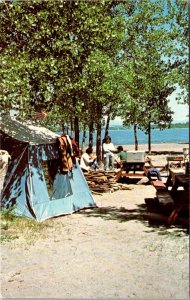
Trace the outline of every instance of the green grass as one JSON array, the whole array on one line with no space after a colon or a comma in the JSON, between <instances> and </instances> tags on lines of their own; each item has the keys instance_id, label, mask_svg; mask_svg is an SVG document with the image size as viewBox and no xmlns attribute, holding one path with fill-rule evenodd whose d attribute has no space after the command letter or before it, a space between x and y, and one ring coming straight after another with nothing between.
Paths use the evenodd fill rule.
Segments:
<instances>
[{"instance_id":1,"label":"green grass","mask_svg":"<svg viewBox=\"0 0 190 300\"><path fill-rule=\"evenodd\" d=\"M53 221L52 219L39 223L37 221L30 219L19 217L13 216L12 209L10 210L2 211L0 214L0 225L1 231L0 242L8 242L12 240L18 239L22 236L26 241L31 242L35 240L40 236L41 237L46 236L46 229L52 227L53 225Z\"/></svg>"}]
</instances>

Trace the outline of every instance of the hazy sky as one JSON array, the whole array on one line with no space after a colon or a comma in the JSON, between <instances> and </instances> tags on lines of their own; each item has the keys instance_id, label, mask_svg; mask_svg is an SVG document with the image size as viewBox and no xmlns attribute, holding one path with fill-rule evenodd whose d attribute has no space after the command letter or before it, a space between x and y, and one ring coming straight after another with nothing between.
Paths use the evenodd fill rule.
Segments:
<instances>
[{"instance_id":1,"label":"hazy sky","mask_svg":"<svg viewBox=\"0 0 190 300\"><path fill-rule=\"evenodd\" d=\"M172 110L173 112L174 110L173 120L176 121L188 121L189 119L189 105L185 104L177 104L176 99L175 101L174 97L171 97L170 102L170 106Z\"/></svg>"}]
</instances>

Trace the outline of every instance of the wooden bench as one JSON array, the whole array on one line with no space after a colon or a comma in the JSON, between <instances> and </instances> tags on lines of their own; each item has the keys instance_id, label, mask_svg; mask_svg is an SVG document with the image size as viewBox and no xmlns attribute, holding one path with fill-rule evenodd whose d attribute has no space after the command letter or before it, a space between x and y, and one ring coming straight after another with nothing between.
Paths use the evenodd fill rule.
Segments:
<instances>
[{"instance_id":1,"label":"wooden bench","mask_svg":"<svg viewBox=\"0 0 190 300\"><path fill-rule=\"evenodd\" d=\"M168 191L163 189L159 189L161 190L157 190L156 195L159 202L160 207L162 211L170 214L173 210L175 206L175 205L174 201L172 197Z\"/></svg>"},{"instance_id":2,"label":"wooden bench","mask_svg":"<svg viewBox=\"0 0 190 300\"><path fill-rule=\"evenodd\" d=\"M185 213L188 217L189 219L189 210L190 206L189 199L189 189L185 189L185 190L179 192L176 198L175 203L175 207L171 214L170 215L168 219L168 225L172 225L175 221L178 216L179 213Z\"/></svg>"},{"instance_id":3,"label":"wooden bench","mask_svg":"<svg viewBox=\"0 0 190 300\"><path fill-rule=\"evenodd\" d=\"M136 178L134 177L139 178L143 178L147 176L142 173L141 174L139 173L132 173L121 171L120 171L116 173L115 179L118 180L123 177L129 177Z\"/></svg>"},{"instance_id":4,"label":"wooden bench","mask_svg":"<svg viewBox=\"0 0 190 300\"><path fill-rule=\"evenodd\" d=\"M161 181L157 180L153 181L151 181L151 183L157 191L160 190L167 190L167 188L165 184Z\"/></svg>"},{"instance_id":5,"label":"wooden bench","mask_svg":"<svg viewBox=\"0 0 190 300\"><path fill-rule=\"evenodd\" d=\"M159 221L163 222L168 226L170 226L175 223L178 224L184 225L188 227L189 225L189 207L188 196L184 191L183 196L184 197L180 197L178 203L176 203L169 192L170 191L165 190L164 186L161 184L162 188L157 190L156 196L158 197L154 198L145 198L145 202L147 206L148 212L144 215L150 220L155 221ZM183 215L179 216L179 215L182 211ZM160 185L158 184L159 185L155 187L157 188Z\"/></svg>"}]
</instances>

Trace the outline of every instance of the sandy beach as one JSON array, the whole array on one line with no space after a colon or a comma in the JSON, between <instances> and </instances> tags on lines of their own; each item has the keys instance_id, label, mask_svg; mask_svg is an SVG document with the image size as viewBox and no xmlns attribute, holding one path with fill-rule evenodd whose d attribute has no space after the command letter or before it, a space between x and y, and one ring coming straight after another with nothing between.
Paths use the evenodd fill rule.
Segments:
<instances>
[{"instance_id":1,"label":"sandy beach","mask_svg":"<svg viewBox=\"0 0 190 300\"><path fill-rule=\"evenodd\" d=\"M131 183L128 190L119 190L112 193L105 193L101 195L93 195L98 208L82 210L74 214L55 218L45 221L46 225L40 233L25 230L21 233L17 232L17 238L1 243L1 298L54 298L69 299L78 298L85 299L89 298L138 299L189 299L189 236L186 229L176 225L168 227L161 224L156 226L143 219L142 212L146 210L145 198L155 198L156 192L152 185ZM189 146L186 144L161 144L152 146L152 150L181 151ZM166 164L166 155L152 155L152 161L156 164ZM134 145L130 145L126 148L134 151ZM147 150L144 145L140 145L139 150Z\"/></svg>"},{"instance_id":2,"label":"sandy beach","mask_svg":"<svg viewBox=\"0 0 190 300\"><path fill-rule=\"evenodd\" d=\"M154 151L170 151L183 152L183 148L189 148L189 143L160 143L158 144L151 144L151 150ZM125 147L124 148L124 150L135 150L135 145L133 144L126 145L128 144L126 144L121 146ZM148 151L148 144L139 144L138 146L138 150L141 150ZM95 150L95 147L92 148ZM115 146L116 148L118 147L116 146Z\"/></svg>"},{"instance_id":3,"label":"sandy beach","mask_svg":"<svg viewBox=\"0 0 190 300\"><path fill-rule=\"evenodd\" d=\"M183 148L189 148L189 144L185 143L162 143L160 144L151 144L151 151L170 151L183 152ZM146 144L141 144L138 146L138 150L141 150L148 151L148 145ZM124 149L127 150L135 150L135 146L133 145L123 145Z\"/></svg>"}]
</instances>

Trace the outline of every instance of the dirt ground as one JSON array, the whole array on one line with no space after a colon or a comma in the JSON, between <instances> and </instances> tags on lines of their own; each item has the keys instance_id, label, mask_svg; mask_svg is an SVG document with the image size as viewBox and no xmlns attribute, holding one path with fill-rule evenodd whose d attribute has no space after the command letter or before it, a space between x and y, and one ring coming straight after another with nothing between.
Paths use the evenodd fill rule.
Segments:
<instances>
[{"instance_id":1,"label":"dirt ground","mask_svg":"<svg viewBox=\"0 0 190 300\"><path fill-rule=\"evenodd\" d=\"M177 226L172 226L168 228L162 225L152 225L146 220L142 218L142 212L146 209L144 199L155 197L155 189L151 185L131 183L128 190L121 190L101 195L93 195L98 208L82 210L74 214L51 219L51 226L46 228L44 234L37 236L31 242L26 236L1 244L1 298L73 298L87 298L158 299L189 299L189 236L184 228ZM163 156L151 157L156 162L164 160Z\"/></svg>"}]
</instances>

